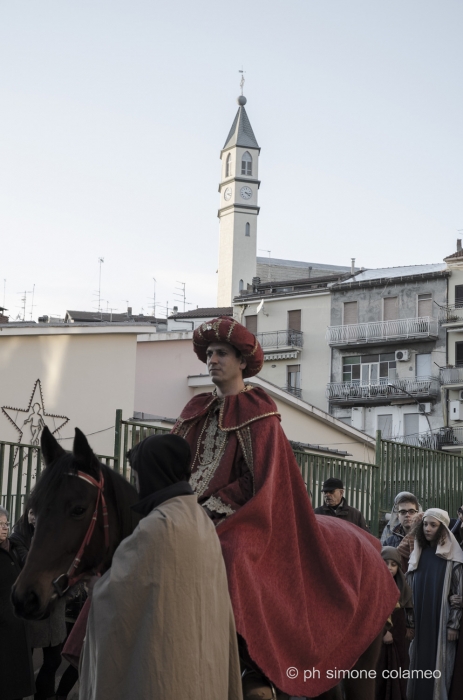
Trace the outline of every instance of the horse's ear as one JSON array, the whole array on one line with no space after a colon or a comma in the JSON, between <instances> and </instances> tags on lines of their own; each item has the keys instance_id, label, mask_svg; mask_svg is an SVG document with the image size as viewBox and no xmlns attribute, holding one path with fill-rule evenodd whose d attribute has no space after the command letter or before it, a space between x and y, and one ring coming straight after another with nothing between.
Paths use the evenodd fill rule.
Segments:
<instances>
[{"instance_id":1,"label":"horse's ear","mask_svg":"<svg viewBox=\"0 0 463 700\"><path fill-rule=\"evenodd\" d=\"M99 471L99 464L97 458L89 444L87 439L83 432L79 429L75 427L75 436L73 446L73 456L80 461L84 466L84 471Z\"/></svg>"},{"instance_id":2,"label":"horse's ear","mask_svg":"<svg viewBox=\"0 0 463 700\"><path fill-rule=\"evenodd\" d=\"M41 437L41 447L43 456L46 466L48 466L61 456L65 454L65 450L58 443L47 426L44 426Z\"/></svg>"}]
</instances>

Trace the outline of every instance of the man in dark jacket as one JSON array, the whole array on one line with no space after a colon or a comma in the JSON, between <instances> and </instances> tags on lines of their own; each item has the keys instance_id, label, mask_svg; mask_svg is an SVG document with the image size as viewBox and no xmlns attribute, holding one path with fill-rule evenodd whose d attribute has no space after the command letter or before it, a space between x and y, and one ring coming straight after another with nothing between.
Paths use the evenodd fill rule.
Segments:
<instances>
[{"instance_id":1,"label":"man in dark jacket","mask_svg":"<svg viewBox=\"0 0 463 700\"><path fill-rule=\"evenodd\" d=\"M323 482L322 490L324 494L325 505L316 508L314 512L319 515L324 515L333 516L352 523L363 529L368 531L368 527L362 513L357 509L348 505L344 497L344 486L342 480L332 477Z\"/></svg>"}]
</instances>

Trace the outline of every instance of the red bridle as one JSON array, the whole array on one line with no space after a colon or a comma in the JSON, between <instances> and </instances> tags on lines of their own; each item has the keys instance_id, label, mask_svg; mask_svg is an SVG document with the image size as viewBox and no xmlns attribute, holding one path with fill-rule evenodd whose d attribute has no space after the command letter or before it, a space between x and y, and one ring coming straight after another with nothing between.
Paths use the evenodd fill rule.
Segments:
<instances>
[{"instance_id":1,"label":"red bridle","mask_svg":"<svg viewBox=\"0 0 463 700\"><path fill-rule=\"evenodd\" d=\"M86 546L90 543L98 516L98 509L101 500L103 520L105 544L105 554L109 547L109 528L107 507L104 495L104 478L101 472L99 481L84 472L80 471L76 473L70 471L67 475L76 476L97 488L97 495L95 509L84 539L71 565L66 573L61 575L53 581L53 585L58 596L61 597L67 590L81 579L84 574L75 575L78 568ZM102 565L103 561L94 573L97 574Z\"/></svg>"}]
</instances>

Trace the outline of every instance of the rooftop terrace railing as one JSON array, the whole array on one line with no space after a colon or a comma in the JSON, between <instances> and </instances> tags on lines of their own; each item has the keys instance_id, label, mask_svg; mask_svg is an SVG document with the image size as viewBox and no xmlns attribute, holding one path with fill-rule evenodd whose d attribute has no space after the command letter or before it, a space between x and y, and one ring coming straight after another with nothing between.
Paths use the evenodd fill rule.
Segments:
<instances>
[{"instance_id":1,"label":"rooftop terrace railing","mask_svg":"<svg viewBox=\"0 0 463 700\"><path fill-rule=\"evenodd\" d=\"M368 400L372 402L379 399L386 399L403 398L410 394L414 397L421 398L436 396L439 391L439 379L431 377L423 377L425 378L385 380L364 384L360 381L356 382L334 382L327 385L326 395L329 400L333 402L337 402L361 400Z\"/></svg>"},{"instance_id":2,"label":"rooftop terrace railing","mask_svg":"<svg viewBox=\"0 0 463 700\"><path fill-rule=\"evenodd\" d=\"M388 342L419 338L438 338L438 320L431 317L418 317L416 318L398 319L390 321L381 321L328 327L326 337L329 344L334 346L339 345L365 345L371 343Z\"/></svg>"}]
</instances>

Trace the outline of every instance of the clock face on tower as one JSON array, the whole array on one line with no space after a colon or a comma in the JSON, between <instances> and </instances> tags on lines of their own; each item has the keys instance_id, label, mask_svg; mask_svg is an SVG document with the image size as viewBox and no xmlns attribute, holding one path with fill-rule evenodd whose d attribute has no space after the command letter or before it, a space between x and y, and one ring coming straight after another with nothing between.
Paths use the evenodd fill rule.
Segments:
<instances>
[{"instance_id":1,"label":"clock face on tower","mask_svg":"<svg viewBox=\"0 0 463 700\"><path fill-rule=\"evenodd\" d=\"M247 200L251 198L253 193L251 188L247 186L243 186L240 191L240 194L243 199Z\"/></svg>"},{"instance_id":2,"label":"clock face on tower","mask_svg":"<svg viewBox=\"0 0 463 700\"><path fill-rule=\"evenodd\" d=\"M227 202L228 201L231 199L232 195L232 189L229 187L228 186L225 190L224 194L224 198Z\"/></svg>"}]
</instances>

